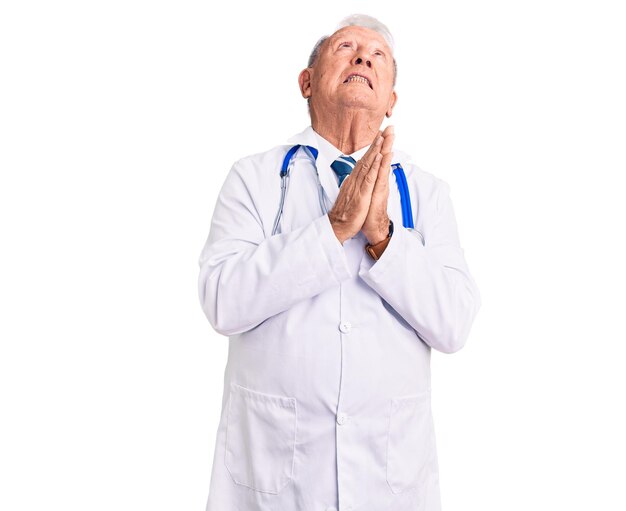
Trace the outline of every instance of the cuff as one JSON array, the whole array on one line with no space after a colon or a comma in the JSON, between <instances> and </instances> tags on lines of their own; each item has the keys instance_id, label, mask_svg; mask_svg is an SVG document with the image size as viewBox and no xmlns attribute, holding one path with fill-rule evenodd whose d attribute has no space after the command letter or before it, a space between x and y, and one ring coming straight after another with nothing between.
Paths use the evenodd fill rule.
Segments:
<instances>
[{"instance_id":1,"label":"cuff","mask_svg":"<svg viewBox=\"0 0 626 511\"><path fill-rule=\"evenodd\" d=\"M384 251L378 260L374 260L365 250L362 257L358 275L366 281L377 281L382 278L393 265L401 263L401 256L406 253L407 244L416 242L421 250L426 250L423 241L423 237L420 232L413 229L407 228L401 225L394 226L394 232L389 241Z\"/></svg>"},{"instance_id":2,"label":"cuff","mask_svg":"<svg viewBox=\"0 0 626 511\"><path fill-rule=\"evenodd\" d=\"M348 262L344 247L336 236L329 219L328 213L316 219L313 223L318 234L317 238L319 245L319 249L324 255L333 274L338 282L345 280L353 276L349 269Z\"/></svg>"}]
</instances>

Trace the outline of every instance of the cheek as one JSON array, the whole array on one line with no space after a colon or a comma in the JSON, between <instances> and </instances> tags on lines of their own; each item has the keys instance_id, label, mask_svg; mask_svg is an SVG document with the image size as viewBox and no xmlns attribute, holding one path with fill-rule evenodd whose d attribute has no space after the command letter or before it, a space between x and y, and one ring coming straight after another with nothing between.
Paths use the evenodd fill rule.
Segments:
<instances>
[{"instance_id":1,"label":"cheek","mask_svg":"<svg viewBox=\"0 0 626 511\"><path fill-rule=\"evenodd\" d=\"M324 89L328 88L331 84L329 83L331 82L330 77L331 75L328 74L328 72L321 72L318 77L318 86L319 86L323 89Z\"/></svg>"},{"instance_id":2,"label":"cheek","mask_svg":"<svg viewBox=\"0 0 626 511\"><path fill-rule=\"evenodd\" d=\"M391 94L393 91L393 77L388 77L390 78L386 78L382 83L381 81L381 91L384 91L385 94Z\"/></svg>"}]
</instances>

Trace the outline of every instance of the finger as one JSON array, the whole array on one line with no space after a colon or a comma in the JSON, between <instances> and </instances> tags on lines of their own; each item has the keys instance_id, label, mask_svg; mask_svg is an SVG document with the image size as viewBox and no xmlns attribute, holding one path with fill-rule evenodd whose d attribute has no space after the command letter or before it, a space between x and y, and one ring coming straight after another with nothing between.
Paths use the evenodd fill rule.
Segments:
<instances>
[{"instance_id":1,"label":"finger","mask_svg":"<svg viewBox=\"0 0 626 511\"><path fill-rule=\"evenodd\" d=\"M392 157L392 153L387 153L381 157L377 178L375 184L373 193L388 193L389 182L390 166Z\"/></svg>"},{"instance_id":2,"label":"finger","mask_svg":"<svg viewBox=\"0 0 626 511\"><path fill-rule=\"evenodd\" d=\"M388 186L388 180L391 169L391 163L393 155L393 152L390 152L382 156L382 158L380 166L379 175L383 175L384 181Z\"/></svg>"},{"instance_id":3,"label":"finger","mask_svg":"<svg viewBox=\"0 0 626 511\"><path fill-rule=\"evenodd\" d=\"M361 159L356 164L350 175L353 175L353 182L355 186L361 186L362 183L371 170L375 162L376 156L380 154L380 149L384 140L383 141L382 133L379 131L378 135Z\"/></svg>"},{"instance_id":4,"label":"finger","mask_svg":"<svg viewBox=\"0 0 626 511\"><path fill-rule=\"evenodd\" d=\"M368 170L364 177L363 181L365 184L366 189L370 194L376 183L379 172L381 162L383 158L383 154L377 153L371 166Z\"/></svg>"},{"instance_id":5,"label":"finger","mask_svg":"<svg viewBox=\"0 0 626 511\"><path fill-rule=\"evenodd\" d=\"M388 125L383 132L383 137L386 137L395 133L395 129L393 125Z\"/></svg>"},{"instance_id":6,"label":"finger","mask_svg":"<svg viewBox=\"0 0 626 511\"><path fill-rule=\"evenodd\" d=\"M391 152L392 145L395 139L395 135L393 126L387 126L383 133L384 140L380 151L383 155Z\"/></svg>"},{"instance_id":7,"label":"finger","mask_svg":"<svg viewBox=\"0 0 626 511\"><path fill-rule=\"evenodd\" d=\"M380 151L384 138L381 131L379 130L374 140L366 152L362 157L357 164L360 171L364 166L366 173L373 163L376 156ZM356 165L354 170L357 170Z\"/></svg>"}]
</instances>

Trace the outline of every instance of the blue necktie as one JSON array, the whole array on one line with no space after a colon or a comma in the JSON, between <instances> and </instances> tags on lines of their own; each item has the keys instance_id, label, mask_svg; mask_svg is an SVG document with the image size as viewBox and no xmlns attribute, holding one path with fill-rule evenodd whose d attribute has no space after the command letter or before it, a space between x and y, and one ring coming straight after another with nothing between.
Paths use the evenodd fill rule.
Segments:
<instances>
[{"instance_id":1,"label":"blue necktie","mask_svg":"<svg viewBox=\"0 0 626 511\"><path fill-rule=\"evenodd\" d=\"M339 188L346 177L350 174L354 167L356 163L355 159L350 156L340 155L331 165L331 167L339 177Z\"/></svg>"}]
</instances>

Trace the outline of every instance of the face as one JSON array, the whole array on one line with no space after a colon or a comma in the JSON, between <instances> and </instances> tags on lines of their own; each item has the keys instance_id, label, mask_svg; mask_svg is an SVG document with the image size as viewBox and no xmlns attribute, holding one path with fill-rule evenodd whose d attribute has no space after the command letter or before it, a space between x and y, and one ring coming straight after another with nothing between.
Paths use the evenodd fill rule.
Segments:
<instances>
[{"instance_id":1,"label":"face","mask_svg":"<svg viewBox=\"0 0 626 511\"><path fill-rule=\"evenodd\" d=\"M311 68L307 68L300 73L299 82L303 97L311 99L311 107L320 110L347 107L367 109L384 116L390 117L397 98L393 85L394 64L392 52L382 36L374 30L358 26L349 26L338 30L323 43L317 60Z\"/></svg>"}]
</instances>

